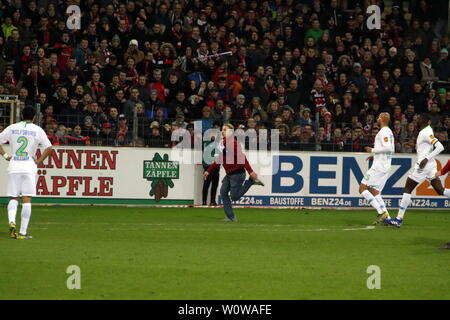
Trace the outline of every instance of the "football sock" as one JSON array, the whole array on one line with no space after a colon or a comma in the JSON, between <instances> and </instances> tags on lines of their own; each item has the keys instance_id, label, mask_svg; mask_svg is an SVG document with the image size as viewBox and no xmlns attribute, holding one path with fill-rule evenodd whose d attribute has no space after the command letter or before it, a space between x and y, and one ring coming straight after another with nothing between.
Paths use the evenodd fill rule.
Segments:
<instances>
[{"instance_id":1,"label":"football sock","mask_svg":"<svg viewBox=\"0 0 450 320\"><path fill-rule=\"evenodd\" d=\"M24 235L28 234L27 233L27 230L31 215L31 203L25 203L23 204L22 205L21 218L21 222L20 233Z\"/></svg>"},{"instance_id":2,"label":"football sock","mask_svg":"<svg viewBox=\"0 0 450 320\"><path fill-rule=\"evenodd\" d=\"M16 200L10 200L7 207L9 223L16 223L16 217L18 205L18 201Z\"/></svg>"},{"instance_id":3,"label":"football sock","mask_svg":"<svg viewBox=\"0 0 450 320\"><path fill-rule=\"evenodd\" d=\"M376 201L380 204L380 208L385 212L388 213L388 219L390 219L390 217L384 201L380 194L377 194L379 195L375 196Z\"/></svg>"},{"instance_id":4,"label":"football sock","mask_svg":"<svg viewBox=\"0 0 450 320\"><path fill-rule=\"evenodd\" d=\"M450 189L445 189L443 194L447 197L450 198Z\"/></svg>"},{"instance_id":5,"label":"football sock","mask_svg":"<svg viewBox=\"0 0 450 320\"><path fill-rule=\"evenodd\" d=\"M364 190L361 194L369 203L369 204L377 210L378 214L382 214L384 211L381 207L379 203L375 198L368 190Z\"/></svg>"},{"instance_id":6,"label":"football sock","mask_svg":"<svg viewBox=\"0 0 450 320\"><path fill-rule=\"evenodd\" d=\"M402 199L400 203L400 207L398 212L397 219L403 219L405 212L411 201L411 194L404 193Z\"/></svg>"}]
</instances>

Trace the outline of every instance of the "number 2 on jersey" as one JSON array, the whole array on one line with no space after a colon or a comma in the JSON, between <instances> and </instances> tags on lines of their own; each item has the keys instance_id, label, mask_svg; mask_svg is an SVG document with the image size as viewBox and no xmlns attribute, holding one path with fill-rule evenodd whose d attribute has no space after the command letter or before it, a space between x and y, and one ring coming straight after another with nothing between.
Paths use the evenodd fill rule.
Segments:
<instances>
[{"instance_id":1,"label":"number 2 on jersey","mask_svg":"<svg viewBox=\"0 0 450 320\"><path fill-rule=\"evenodd\" d=\"M25 157L28 156L28 153L23 151L25 150L28 145L28 141L26 137L22 136L18 138L17 143L22 143L22 144L16 152L16 155L21 157Z\"/></svg>"}]
</instances>

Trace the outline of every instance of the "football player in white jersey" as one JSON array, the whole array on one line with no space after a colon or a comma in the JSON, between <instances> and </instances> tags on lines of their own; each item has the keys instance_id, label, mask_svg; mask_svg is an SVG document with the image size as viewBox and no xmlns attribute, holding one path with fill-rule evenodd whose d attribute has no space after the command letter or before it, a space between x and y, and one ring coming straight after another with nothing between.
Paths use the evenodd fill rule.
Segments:
<instances>
[{"instance_id":1,"label":"football player in white jersey","mask_svg":"<svg viewBox=\"0 0 450 320\"><path fill-rule=\"evenodd\" d=\"M390 174L392 156L395 150L394 139L393 133L389 127L390 119L389 113L383 112L378 116L377 121L378 124L381 128L375 138L374 148L366 147L366 151L374 154L366 159L369 160L373 160L373 164L361 181L359 191L362 196L376 209L378 214L374 224L378 224L389 218L389 214L384 201L381 196L381 193Z\"/></svg>"},{"instance_id":2,"label":"football player in white jersey","mask_svg":"<svg viewBox=\"0 0 450 320\"><path fill-rule=\"evenodd\" d=\"M0 154L6 160L10 162L8 168L8 184L7 191L10 198L7 209L8 213L10 237L16 239L30 239L27 230L31 215L31 202L36 193L37 166L45 160L50 154L52 150L52 145L43 129L33 123L36 111L33 107L25 107L22 112L22 117L23 121L9 126L0 133ZM20 232L16 233L16 217L19 197L22 198L21 225ZM8 155L4 150L1 145L7 142L11 145L12 154ZM45 149L40 158L36 160L36 150L40 147Z\"/></svg>"},{"instance_id":3,"label":"football player in white jersey","mask_svg":"<svg viewBox=\"0 0 450 320\"><path fill-rule=\"evenodd\" d=\"M437 176L437 165L434 158L440 154L444 150L444 146L435 137L432 129L430 125L431 123L430 118L428 114L421 114L419 117L419 123L420 131L416 141L417 161L406 182L402 199L400 203L398 214L396 218L386 220L384 221L399 228L402 225L405 212L411 201L411 194L414 189L425 180L429 180L436 192L440 195L444 195L450 198L450 189L444 189L441 181Z\"/></svg>"}]
</instances>

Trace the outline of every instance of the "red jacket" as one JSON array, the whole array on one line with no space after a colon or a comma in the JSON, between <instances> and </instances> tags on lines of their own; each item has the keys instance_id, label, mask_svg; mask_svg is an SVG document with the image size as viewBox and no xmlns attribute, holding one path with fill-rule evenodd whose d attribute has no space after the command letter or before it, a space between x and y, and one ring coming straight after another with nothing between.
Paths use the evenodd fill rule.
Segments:
<instances>
[{"instance_id":1,"label":"red jacket","mask_svg":"<svg viewBox=\"0 0 450 320\"><path fill-rule=\"evenodd\" d=\"M444 175L450 171L450 160L448 160L447 164L441 169L442 175Z\"/></svg>"},{"instance_id":2,"label":"red jacket","mask_svg":"<svg viewBox=\"0 0 450 320\"><path fill-rule=\"evenodd\" d=\"M253 171L253 170L249 163L247 158L243 152L239 143L235 138L230 138L226 139L224 138L220 144L223 149L216 158L214 162L210 165L208 169L208 173L212 173L216 168L222 164L227 174L230 174L238 170L245 168L250 175Z\"/></svg>"}]
</instances>

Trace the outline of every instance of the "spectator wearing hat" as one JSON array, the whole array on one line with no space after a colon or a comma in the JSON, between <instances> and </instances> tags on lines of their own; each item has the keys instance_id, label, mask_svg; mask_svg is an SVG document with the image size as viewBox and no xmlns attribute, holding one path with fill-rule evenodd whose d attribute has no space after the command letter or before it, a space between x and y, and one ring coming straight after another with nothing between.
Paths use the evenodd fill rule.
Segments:
<instances>
[{"instance_id":1,"label":"spectator wearing hat","mask_svg":"<svg viewBox=\"0 0 450 320\"><path fill-rule=\"evenodd\" d=\"M117 34L115 34L112 38L110 43L110 47L109 48L113 55L117 57L117 63L118 65L122 65L124 60L125 49L123 47L121 43L121 39L119 35Z\"/></svg>"},{"instance_id":2,"label":"spectator wearing hat","mask_svg":"<svg viewBox=\"0 0 450 320\"><path fill-rule=\"evenodd\" d=\"M164 104L159 100L158 95L158 91L155 89L151 89L148 103L145 108L145 111L147 115L147 118L151 119L151 118L155 117L156 111L156 110L160 108L165 110L164 113L167 118L168 114L167 108L164 108Z\"/></svg>"},{"instance_id":3,"label":"spectator wearing hat","mask_svg":"<svg viewBox=\"0 0 450 320\"><path fill-rule=\"evenodd\" d=\"M117 137L121 135L125 137L127 141L131 141L131 130L129 130L128 120L124 113L117 116L117 123L115 127L117 133Z\"/></svg>"},{"instance_id":4,"label":"spectator wearing hat","mask_svg":"<svg viewBox=\"0 0 450 320\"><path fill-rule=\"evenodd\" d=\"M311 116L311 109L307 107L300 112L300 116L297 122L298 125L302 127L306 126L307 125L314 125L314 123Z\"/></svg>"},{"instance_id":5,"label":"spectator wearing hat","mask_svg":"<svg viewBox=\"0 0 450 320\"><path fill-rule=\"evenodd\" d=\"M263 122L265 122L268 120L268 116L267 113L262 106L261 101L262 100L258 97L253 97L250 103L249 110L250 108L250 117L254 117L256 115L254 114L259 114Z\"/></svg>"},{"instance_id":6,"label":"spectator wearing hat","mask_svg":"<svg viewBox=\"0 0 450 320\"><path fill-rule=\"evenodd\" d=\"M450 63L449 54L448 50L445 48L440 51L440 58L435 68L437 77L442 81L450 81Z\"/></svg>"},{"instance_id":7,"label":"spectator wearing hat","mask_svg":"<svg viewBox=\"0 0 450 320\"><path fill-rule=\"evenodd\" d=\"M152 123L151 121L149 128L151 129L146 132L145 140L145 144L149 147L158 148L162 148L167 146L167 142L161 132L161 128L158 122L157 121L153 121Z\"/></svg>"},{"instance_id":8,"label":"spectator wearing hat","mask_svg":"<svg viewBox=\"0 0 450 320\"><path fill-rule=\"evenodd\" d=\"M188 124L189 123L185 122L185 116L183 112L179 112L176 114L175 121L171 124L179 128L183 128L186 129L186 128Z\"/></svg>"},{"instance_id":9,"label":"spectator wearing hat","mask_svg":"<svg viewBox=\"0 0 450 320\"><path fill-rule=\"evenodd\" d=\"M351 75L349 80L353 83L359 88L361 89L365 88L366 84L366 82L362 74L362 67L360 63L358 62L353 64L353 71Z\"/></svg>"},{"instance_id":10,"label":"spectator wearing hat","mask_svg":"<svg viewBox=\"0 0 450 320\"><path fill-rule=\"evenodd\" d=\"M99 134L99 137L97 141L97 145L104 146L114 146L115 144L116 138L116 134L113 129L112 124L108 122L104 122L101 126L101 130Z\"/></svg>"},{"instance_id":11,"label":"spectator wearing hat","mask_svg":"<svg viewBox=\"0 0 450 320\"><path fill-rule=\"evenodd\" d=\"M125 63L128 59L129 58L133 58L136 65L137 64L144 60L144 55L143 51L139 50L138 42L136 39L132 39L129 43L128 49L126 51L123 56Z\"/></svg>"}]
</instances>

